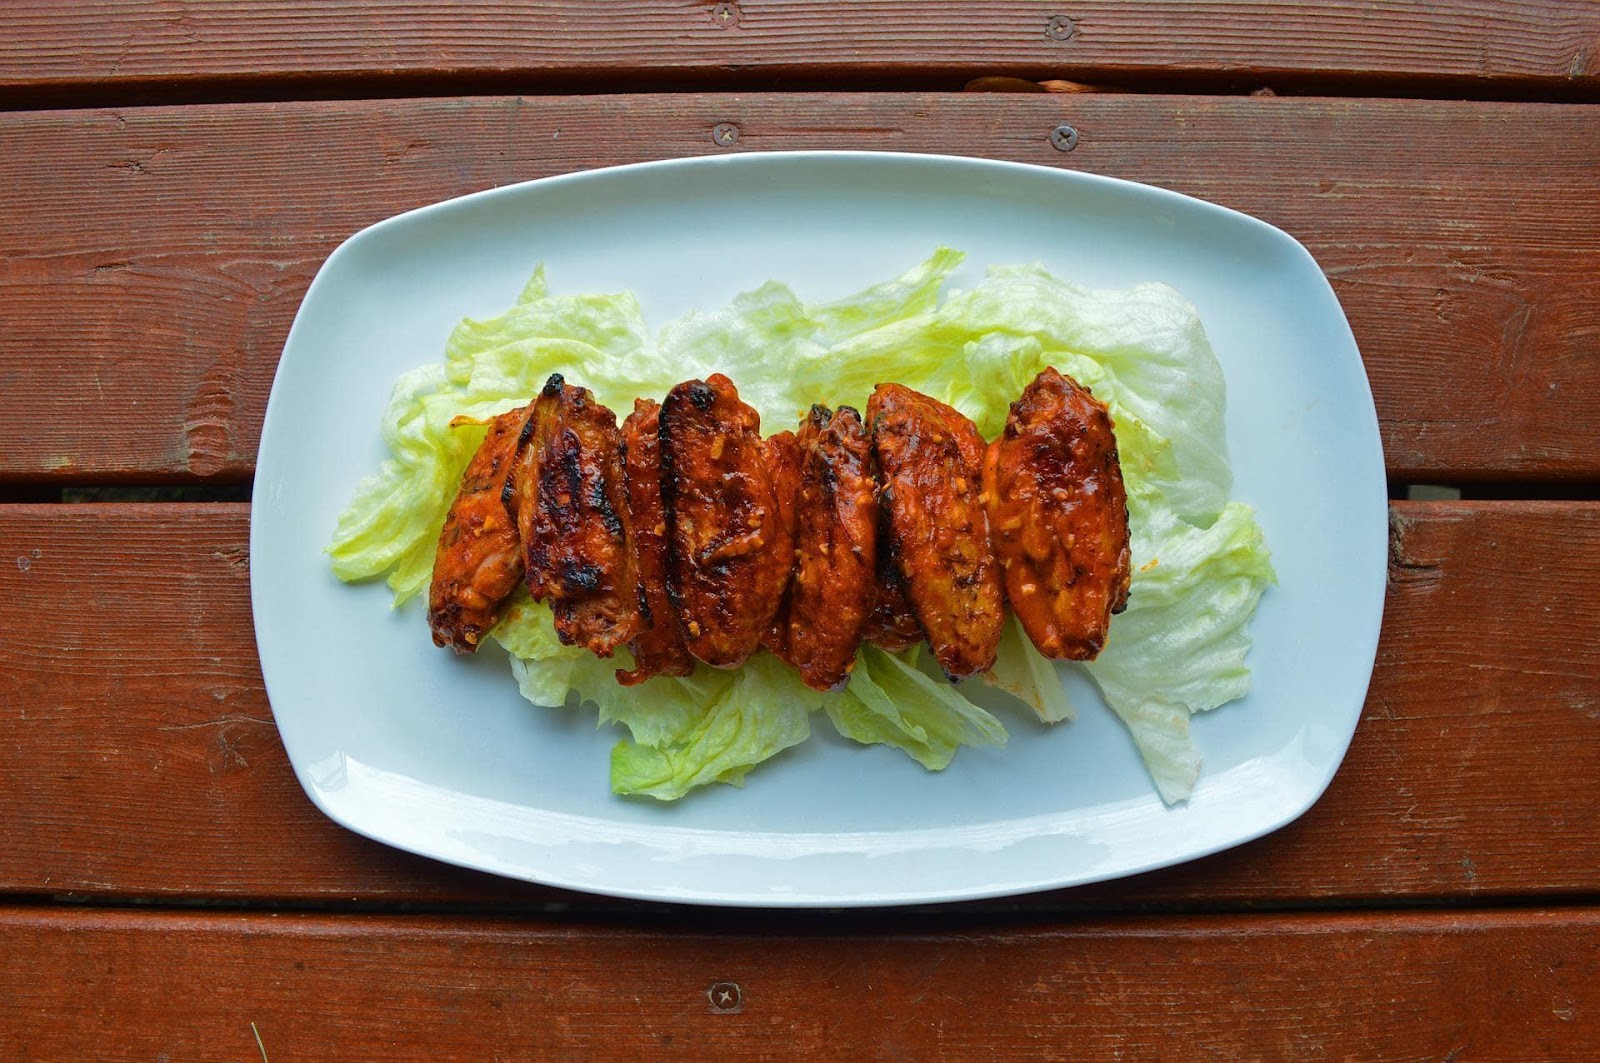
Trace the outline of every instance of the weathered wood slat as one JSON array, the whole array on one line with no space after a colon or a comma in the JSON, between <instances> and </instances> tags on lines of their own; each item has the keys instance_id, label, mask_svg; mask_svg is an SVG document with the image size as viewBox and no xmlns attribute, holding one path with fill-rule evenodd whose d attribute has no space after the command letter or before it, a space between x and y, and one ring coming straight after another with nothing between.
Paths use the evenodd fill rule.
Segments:
<instances>
[{"instance_id":1,"label":"weathered wood slat","mask_svg":"<svg viewBox=\"0 0 1600 1063\"><path fill-rule=\"evenodd\" d=\"M443 867L366 841L326 821L300 792L272 723L255 659L246 576L248 508L242 505L0 506L0 808L6 809L6 844L0 847L0 891L27 893L517 904L549 901L552 891ZM1029 903L1078 907L1244 905L1339 900L1573 895L1600 891L1600 603L1587 589L1600 579L1600 503L1395 503L1390 596L1374 682L1360 730L1328 794L1304 818L1265 840L1186 866L1117 883L1033 898Z\"/></svg>"},{"instance_id":2,"label":"weathered wood slat","mask_svg":"<svg viewBox=\"0 0 1600 1063\"><path fill-rule=\"evenodd\" d=\"M1590 0L1413 0L1385 3L1244 0L1154 4L1107 0L1077 0L1065 4L993 0L868 0L842 7L827 0L745 0L741 3L541 0L485 0L448 4L401 0L290 4L258 0L200 3L165 0L11 0L0 13L0 89L325 78L520 77L537 84L594 87L665 77L688 83L747 84L758 77L855 82L912 77L923 81L989 74L1089 79L1206 74L1245 80L1296 76L1393 77L1590 86L1600 80L1600 5Z\"/></svg>"},{"instance_id":3,"label":"weathered wood slat","mask_svg":"<svg viewBox=\"0 0 1600 1063\"><path fill-rule=\"evenodd\" d=\"M882 148L971 154L1087 169L1160 184L1260 215L1303 239L1323 263L1347 308L1370 370L1392 475L1430 481L1600 476L1600 392L1592 386L1600 336L1600 109L1549 105L1195 97L963 95L704 96L407 101L0 114L0 180L10 209L0 213L0 480L50 482L248 477L275 363L297 304L321 260L345 235L394 212L492 185L587 167L717 151L711 127L732 121L745 148ZM1082 134L1070 155L1051 148L1047 134L1066 119Z\"/></svg>"},{"instance_id":4,"label":"weathered wood slat","mask_svg":"<svg viewBox=\"0 0 1600 1063\"><path fill-rule=\"evenodd\" d=\"M565 925L521 921L312 915L248 915L0 908L0 989L10 1016L0 1027L0 1053L11 1059L542 1058L599 1052L609 1058L1152 1058L1225 1058L1589 1059L1600 1034L1600 912L1590 908L1552 911L1219 917L1021 925L946 918L853 934L822 918L777 926Z\"/></svg>"}]
</instances>

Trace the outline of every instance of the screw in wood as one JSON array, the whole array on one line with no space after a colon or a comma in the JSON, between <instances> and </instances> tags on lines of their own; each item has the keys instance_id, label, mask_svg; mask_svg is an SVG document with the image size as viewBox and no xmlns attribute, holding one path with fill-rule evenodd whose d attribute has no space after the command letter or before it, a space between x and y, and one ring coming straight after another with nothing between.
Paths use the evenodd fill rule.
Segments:
<instances>
[{"instance_id":1,"label":"screw in wood","mask_svg":"<svg viewBox=\"0 0 1600 1063\"><path fill-rule=\"evenodd\" d=\"M728 147L737 143L740 137L740 132L737 126L731 123L719 123L712 129L712 140L720 146Z\"/></svg>"},{"instance_id":2,"label":"screw in wood","mask_svg":"<svg viewBox=\"0 0 1600 1063\"><path fill-rule=\"evenodd\" d=\"M1075 24L1069 17L1062 15L1055 15L1048 19L1045 32L1047 37L1057 41L1066 41L1075 34Z\"/></svg>"},{"instance_id":3,"label":"screw in wood","mask_svg":"<svg viewBox=\"0 0 1600 1063\"><path fill-rule=\"evenodd\" d=\"M1078 144L1078 133L1075 128L1069 125L1063 124L1052 130L1049 136L1050 143L1059 151L1066 152L1073 150Z\"/></svg>"},{"instance_id":4,"label":"screw in wood","mask_svg":"<svg viewBox=\"0 0 1600 1063\"><path fill-rule=\"evenodd\" d=\"M715 4L711 11L712 21L720 28L727 29L737 25L740 19L740 11L737 5L733 3L724 2Z\"/></svg>"},{"instance_id":5,"label":"screw in wood","mask_svg":"<svg viewBox=\"0 0 1600 1063\"><path fill-rule=\"evenodd\" d=\"M736 983L729 981L719 981L711 985L707 991L707 996L713 1010L725 1013L739 1010L742 1005L742 994L740 986Z\"/></svg>"}]
</instances>

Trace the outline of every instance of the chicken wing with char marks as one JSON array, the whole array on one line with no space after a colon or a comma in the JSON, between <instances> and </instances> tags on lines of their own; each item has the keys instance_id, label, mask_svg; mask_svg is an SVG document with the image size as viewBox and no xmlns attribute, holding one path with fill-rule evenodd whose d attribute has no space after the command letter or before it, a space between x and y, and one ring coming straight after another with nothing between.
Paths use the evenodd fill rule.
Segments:
<instances>
[{"instance_id":1,"label":"chicken wing with char marks","mask_svg":"<svg viewBox=\"0 0 1600 1063\"><path fill-rule=\"evenodd\" d=\"M799 493L795 503L796 561L782 626L780 656L799 672L807 687L824 691L841 689L848 681L875 600L878 509L870 440L857 411L845 406L835 412L816 404L798 434L800 462Z\"/></svg>"},{"instance_id":2,"label":"chicken wing with char marks","mask_svg":"<svg viewBox=\"0 0 1600 1063\"><path fill-rule=\"evenodd\" d=\"M1111 419L1105 406L1069 377L1047 367L1011 405L1004 432L988 449L984 470L984 487L994 549L1003 568L1006 595L1025 631L1043 656L1071 660L1092 660L1104 645L1111 616L1125 607L1131 578L1127 501Z\"/></svg>"},{"instance_id":3,"label":"chicken wing with char marks","mask_svg":"<svg viewBox=\"0 0 1600 1063\"><path fill-rule=\"evenodd\" d=\"M501 498L516 449L519 434L528 408L523 406L494 418L484 439L464 471L459 492L449 510L437 546L430 589L428 618L435 645L448 646L460 653L472 653L497 620L499 608L515 588L523 573L523 558L516 526Z\"/></svg>"},{"instance_id":4,"label":"chicken wing with char marks","mask_svg":"<svg viewBox=\"0 0 1600 1063\"><path fill-rule=\"evenodd\" d=\"M880 502L887 511L891 550L905 581L907 595L941 668L950 679L957 680L993 667L1005 614L999 571L991 546L983 504L979 498L985 444L973 423L952 407L898 384L879 384L869 401L868 415L882 478Z\"/></svg>"},{"instance_id":5,"label":"chicken wing with char marks","mask_svg":"<svg viewBox=\"0 0 1600 1063\"><path fill-rule=\"evenodd\" d=\"M872 612L869 617L865 640L891 653L900 653L925 640L925 635L906 594L904 579L892 556L892 550L885 537L880 537L880 543Z\"/></svg>"},{"instance_id":6,"label":"chicken wing with char marks","mask_svg":"<svg viewBox=\"0 0 1600 1063\"><path fill-rule=\"evenodd\" d=\"M754 652L773 620L790 577L793 560L792 536L782 523L768 449L759 435L759 413L738 399L737 390L726 376L715 374L705 381L693 380L674 386L663 404L660 420L663 492L669 539L667 587L691 654L719 669L737 667Z\"/></svg>"},{"instance_id":7,"label":"chicken wing with char marks","mask_svg":"<svg viewBox=\"0 0 1600 1063\"><path fill-rule=\"evenodd\" d=\"M925 635L906 594L905 581L894 556L886 508L880 504L878 508L876 575L873 606L868 622L865 640L891 653L901 653L924 641ZM874 451L872 464L874 477L881 498L883 479L881 468Z\"/></svg>"},{"instance_id":8,"label":"chicken wing with char marks","mask_svg":"<svg viewBox=\"0 0 1600 1063\"><path fill-rule=\"evenodd\" d=\"M636 575L646 611L645 623L630 645L636 664L632 670L617 670L617 681L626 687L641 683L653 675L684 676L693 672L694 662L684 644L678 622L667 595L667 525L662 501L659 432L660 406L652 399L635 399L635 408L622 425L623 462L630 521L636 555Z\"/></svg>"},{"instance_id":9,"label":"chicken wing with char marks","mask_svg":"<svg viewBox=\"0 0 1600 1063\"><path fill-rule=\"evenodd\" d=\"M796 528L796 504L800 489L801 454L798 440L794 432L786 430L767 438L764 442L780 521L793 541ZM794 664L787 651L787 631L789 607L795 583L791 577L772 621L762 638L760 644L793 668Z\"/></svg>"},{"instance_id":10,"label":"chicken wing with char marks","mask_svg":"<svg viewBox=\"0 0 1600 1063\"><path fill-rule=\"evenodd\" d=\"M973 423L951 407L897 384L880 384L870 399L866 427L853 409L815 406L799 431L761 440L758 415L722 374L677 385L661 406L642 398L623 426L587 392L552 376L534 403L496 417L467 468L439 539L427 614L436 644L473 653L520 577L538 600L551 602L559 638L606 657L625 642L634 650L635 668L616 673L629 686L656 674L688 675L697 658L719 668L735 668L763 643L820 691L845 686L862 640L898 653L926 638L946 675L956 680L993 666L1007 601L1035 645L1047 658L1092 660L1105 644L1111 616L1126 605L1131 573L1126 496L1109 412L1073 379L1046 368L1011 406L1004 433L986 449Z\"/></svg>"},{"instance_id":11,"label":"chicken wing with char marks","mask_svg":"<svg viewBox=\"0 0 1600 1063\"><path fill-rule=\"evenodd\" d=\"M621 455L621 440L614 413L596 402L588 389L569 386L558 373L550 377L535 402L518 441L518 453L508 485L507 507L514 509L523 546L528 588L534 599L551 603L557 634L564 644L583 646L603 658L636 636L646 621L637 586Z\"/></svg>"}]
</instances>

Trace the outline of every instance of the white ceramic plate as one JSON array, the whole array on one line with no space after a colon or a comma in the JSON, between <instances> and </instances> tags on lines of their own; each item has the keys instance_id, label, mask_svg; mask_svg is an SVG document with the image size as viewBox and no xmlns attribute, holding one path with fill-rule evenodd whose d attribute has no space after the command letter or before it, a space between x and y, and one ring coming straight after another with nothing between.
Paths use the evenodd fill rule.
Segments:
<instances>
[{"instance_id":1,"label":"white ceramic plate","mask_svg":"<svg viewBox=\"0 0 1600 1063\"><path fill-rule=\"evenodd\" d=\"M564 887L651 900L770 906L881 905L997 896L1103 880L1192 859L1254 838L1294 820L1322 794L1344 754L1360 713L1375 654L1386 574L1386 489L1375 411L1360 356L1336 298L1310 254L1290 236L1253 218L1170 192L1092 175L964 158L875 153L738 154L593 171L488 191L402 214L356 234L329 257L308 292L287 342L266 413L252 508L252 597L263 676L286 749L307 794L332 819L371 838L444 861ZM1194 722L1205 769L1191 801L1171 809L1160 802L1126 732L1085 683L1073 686L1080 719L1052 730L1012 712L1006 749L962 749L947 772L930 774L896 750L850 744L818 726L811 741L755 771L744 790L713 786L673 805L612 796L607 755L618 734L594 728L592 712L534 708L521 700L497 646L466 660L432 647L420 605L392 612L384 586L345 587L332 578L322 551L357 481L384 457L377 427L393 381L403 371L441 358L446 335L460 318L502 312L541 260L557 292L633 289L654 326L775 277L809 298L831 298L902 271L942 242L970 253L954 284L969 287L988 265L1040 261L1061 276L1100 288L1164 281L1195 302L1227 376L1236 497L1257 505L1280 577L1254 621L1253 693Z\"/></svg>"}]
</instances>

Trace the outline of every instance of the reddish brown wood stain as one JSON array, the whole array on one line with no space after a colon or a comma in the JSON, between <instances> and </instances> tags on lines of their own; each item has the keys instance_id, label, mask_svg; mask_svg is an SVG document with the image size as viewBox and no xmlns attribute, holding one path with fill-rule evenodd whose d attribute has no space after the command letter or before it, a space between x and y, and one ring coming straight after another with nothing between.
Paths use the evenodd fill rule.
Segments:
<instances>
[{"instance_id":1,"label":"reddish brown wood stain","mask_svg":"<svg viewBox=\"0 0 1600 1063\"><path fill-rule=\"evenodd\" d=\"M311 898L516 903L548 900L554 892L445 868L360 839L322 817L299 790L279 742L257 671L244 565L248 510L241 505L0 506L0 730L8 749L0 802L7 811L7 844L0 847L0 891L278 900ZM1377 668L1361 727L1331 790L1304 818L1267 840L1175 870L1031 900L1032 904L1104 907L1160 902L1192 905L1563 894L1600 890L1600 779L1592 753L1600 743L1600 603L1579 589L1600 578L1600 505L1549 503L1396 503L1389 599ZM40 625L40 602L74 603ZM115 580L103 578L107 557L117 559Z\"/></svg>"},{"instance_id":2,"label":"reddish brown wood stain","mask_svg":"<svg viewBox=\"0 0 1600 1063\"><path fill-rule=\"evenodd\" d=\"M636 919L614 924L341 915L177 914L0 908L0 994L26 1023L0 1028L0 1053L26 1059L258 1058L256 1035L272 1060L347 1058L534 1058L598 1054L610 1058L835 1058L1079 1059L1088 1058L1585 1058L1594 1043L1600 995L1600 912L1592 908L1483 914L1433 913L1117 919L1077 922L987 920L950 914L864 933L844 933L821 917L708 930ZM739 996L734 1008L713 1007L711 987Z\"/></svg>"},{"instance_id":3,"label":"reddish brown wood stain","mask_svg":"<svg viewBox=\"0 0 1600 1063\"><path fill-rule=\"evenodd\" d=\"M1594 82L1600 74L1594 43L1600 6L1592 0L1464 0L1394 3L1233 0L1156 4L1094 0L1049 4L996 0L862 0L842 8L828 0L745 0L741 2L612 0L484 0L447 4L408 0L344 0L299 6L291 16L270 0L242 0L206 5L158 0L11 0L0 13L0 87L276 79L516 75L542 82L658 78L716 82L736 73L858 81L898 74L924 78L1008 74L1036 77L1157 76L1189 71L1255 79L1286 75L1419 76L1486 81Z\"/></svg>"},{"instance_id":4,"label":"reddish brown wood stain","mask_svg":"<svg viewBox=\"0 0 1600 1063\"><path fill-rule=\"evenodd\" d=\"M707 1057L1592 1058L1600 1041L1600 598L1600 502L1394 503L1385 627L1363 720L1331 790L1304 818L1268 838L1198 862L1120 882L996 903L892 914L660 912L457 870L365 841L322 818L294 781L262 690L249 611L246 505L19 505L62 483L246 481L252 473L265 401L288 323L317 265L351 231L403 209L484 187L596 166L731 150L863 147L978 155L1090 170L1160 184L1260 215L1306 242L1333 281L1367 360L1391 476L1403 481L1600 481L1600 224L1600 107L1385 99L1158 95L1174 86L1586 99L1600 87L1600 2L1554 0L1075 2L920 0L573 3L569 0L341 0L313 5L163 0L14 0L0 14L0 365L0 551L0 896L0 1059ZM455 98L41 111L26 108L99 101L380 96L388 93ZM1115 91L976 94L834 90L957 87L981 76ZM469 98L542 89L626 95ZM1047 139L1064 122L1080 134L1070 154ZM805 85L827 94L704 91ZM457 915L401 913L398 902L422 902ZM185 912L221 900L247 911Z\"/></svg>"},{"instance_id":5,"label":"reddish brown wood stain","mask_svg":"<svg viewBox=\"0 0 1600 1063\"><path fill-rule=\"evenodd\" d=\"M1600 269L1600 169L1593 165L1600 111L1575 106L1226 98L966 94L407 101L0 114L0 182L18 208L0 214L0 380L0 478L95 480L249 475L273 370L295 308L322 258L348 234L391 213L491 185L592 166L717 151L708 131L721 120L737 119L742 149L884 147L953 152L1080 167L1171 187L1258 214L1305 240L1334 281L1369 366L1392 476L1421 479L1600 476L1600 392L1589 385L1600 332L1600 303L1589 295ZM1052 149L1045 138L1067 116L1083 134L1070 156ZM95 433L81 431L76 417L88 405L102 410Z\"/></svg>"}]
</instances>

